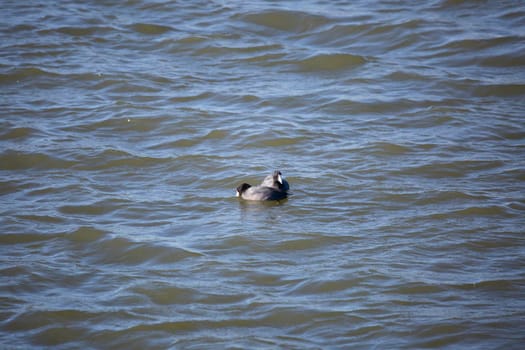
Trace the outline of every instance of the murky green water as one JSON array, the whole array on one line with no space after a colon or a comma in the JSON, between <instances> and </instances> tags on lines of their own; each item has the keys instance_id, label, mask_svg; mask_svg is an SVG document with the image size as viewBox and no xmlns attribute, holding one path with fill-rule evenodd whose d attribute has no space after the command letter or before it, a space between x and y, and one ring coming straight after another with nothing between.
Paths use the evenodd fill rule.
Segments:
<instances>
[{"instance_id":1,"label":"murky green water","mask_svg":"<svg viewBox=\"0 0 525 350\"><path fill-rule=\"evenodd\" d=\"M397 348L520 349L525 340L525 196L525 7L518 1L348 2L183 2L107 1L36 3L6 1L0 31L0 342L3 348L248 349L393 349ZM274 169L280 169L291 184L292 196L281 204L239 202L234 191L241 182L258 183Z\"/></svg>"}]
</instances>

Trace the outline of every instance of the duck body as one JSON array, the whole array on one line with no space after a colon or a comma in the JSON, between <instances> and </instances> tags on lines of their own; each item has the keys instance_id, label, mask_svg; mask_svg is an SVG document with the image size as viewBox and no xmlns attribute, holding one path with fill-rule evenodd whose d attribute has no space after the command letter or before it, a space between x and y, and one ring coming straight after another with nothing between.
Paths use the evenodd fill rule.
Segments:
<instances>
[{"instance_id":1,"label":"duck body","mask_svg":"<svg viewBox=\"0 0 525 350\"><path fill-rule=\"evenodd\" d=\"M270 187L260 185L258 186L252 186L246 183L243 184L237 188L237 196L242 198L246 200L263 201L274 200L282 200L287 198L287 192L283 191Z\"/></svg>"},{"instance_id":2,"label":"duck body","mask_svg":"<svg viewBox=\"0 0 525 350\"><path fill-rule=\"evenodd\" d=\"M237 187L237 197L240 197L246 200L262 201L275 200L282 200L288 197L289 183L283 179L280 171L276 170L273 174L267 176L260 185L254 186L244 183Z\"/></svg>"}]
</instances>

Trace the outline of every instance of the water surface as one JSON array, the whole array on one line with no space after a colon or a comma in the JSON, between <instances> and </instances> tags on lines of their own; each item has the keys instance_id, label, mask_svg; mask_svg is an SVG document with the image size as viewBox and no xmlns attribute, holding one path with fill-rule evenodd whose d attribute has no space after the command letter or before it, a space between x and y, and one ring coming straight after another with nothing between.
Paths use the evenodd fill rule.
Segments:
<instances>
[{"instance_id":1,"label":"water surface","mask_svg":"<svg viewBox=\"0 0 525 350\"><path fill-rule=\"evenodd\" d=\"M69 1L50 3L4 1L0 39L0 343L6 348L247 349L447 348L452 349L520 349L525 340L525 199L525 8L520 1L432 1L421 4L399 1L366 2L197 2L96 1L79 4ZM282 170L294 193L283 203L249 203L235 199L235 189L241 182L257 183L275 169Z\"/></svg>"}]
</instances>

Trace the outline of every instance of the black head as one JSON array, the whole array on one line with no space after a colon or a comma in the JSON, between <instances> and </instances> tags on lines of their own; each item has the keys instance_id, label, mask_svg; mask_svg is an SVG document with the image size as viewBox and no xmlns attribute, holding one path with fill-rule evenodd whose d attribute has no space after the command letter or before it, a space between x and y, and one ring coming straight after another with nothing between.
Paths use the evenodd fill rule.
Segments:
<instances>
[{"instance_id":1,"label":"black head","mask_svg":"<svg viewBox=\"0 0 525 350\"><path fill-rule=\"evenodd\" d=\"M253 187L250 184L244 183L242 185L238 186L236 190L237 192L237 196L242 196L240 195L248 189L248 188Z\"/></svg>"}]
</instances>

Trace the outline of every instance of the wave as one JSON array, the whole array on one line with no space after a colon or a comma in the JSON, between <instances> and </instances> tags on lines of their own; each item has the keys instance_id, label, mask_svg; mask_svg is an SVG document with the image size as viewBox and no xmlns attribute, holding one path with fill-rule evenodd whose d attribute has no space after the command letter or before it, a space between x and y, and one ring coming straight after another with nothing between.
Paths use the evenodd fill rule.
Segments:
<instances>
[{"instance_id":1,"label":"wave","mask_svg":"<svg viewBox=\"0 0 525 350\"><path fill-rule=\"evenodd\" d=\"M142 34L151 35L159 35L167 33L174 30L171 26L155 24L151 23L135 23L130 26L130 28L138 33Z\"/></svg>"},{"instance_id":2,"label":"wave","mask_svg":"<svg viewBox=\"0 0 525 350\"><path fill-rule=\"evenodd\" d=\"M307 12L288 10L268 10L255 13L243 14L240 18L246 22L279 31L297 33L301 33L314 30L326 24L330 23L331 20L325 16L313 14Z\"/></svg>"},{"instance_id":3,"label":"wave","mask_svg":"<svg viewBox=\"0 0 525 350\"><path fill-rule=\"evenodd\" d=\"M135 266L145 264L157 265L160 264L172 264L179 263L186 259L196 258L202 255L198 252L174 246L163 245L159 243L147 242L136 242L127 238L116 236L110 236L110 237L99 239L92 244L88 248L90 252L89 257L90 262L98 264L123 265Z\"/></svg>"},{"instance_id":4,"label":"wave","mask_svg":"<svg viewBox=\"0 0 525 350\"><path fill-rule=\"evenodd\" d=\"M314 72L337 71L352 69L363 65L368 61L364 56L341 53L333 53L331 54L318 54L301 60L297 60L297 62L290 62L297 65L302 72Z\"/></svg>"},{"instance_id":5,"label":"wave","mask_svg":"<svg viewBox=\"0 0 525 350\"><path fill-rule=\"evenodd\" d=\"M56 156L52 156L44 153L32 152L30 153L21 151L7 150L0 154L0 170L11 170L9 171L17 170L40 169L67 169L74 165L73 161L66 160Z\"/></svg>"},{"instance_id":6,"label":"wave","mask_svg":"<svg viewBox=\"0 0 525 350\"><path fill-rule=\"evenodd\" d=\"M0 73L0 84L15 84L27 79L30 80L42 77L55 78L60 75L49 70L37 67L23 67L21 68L16 68L12 69L6 73Z\"/></svg>"}]
</instances>

